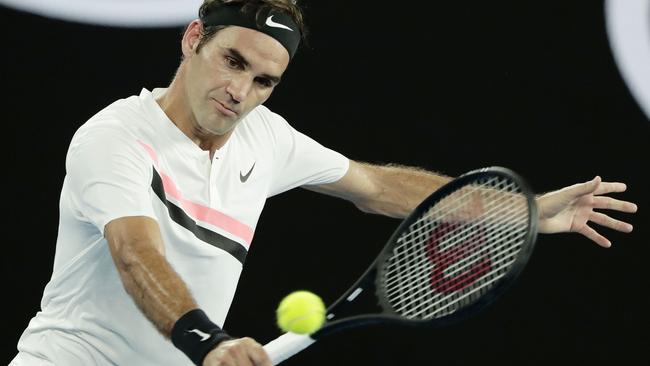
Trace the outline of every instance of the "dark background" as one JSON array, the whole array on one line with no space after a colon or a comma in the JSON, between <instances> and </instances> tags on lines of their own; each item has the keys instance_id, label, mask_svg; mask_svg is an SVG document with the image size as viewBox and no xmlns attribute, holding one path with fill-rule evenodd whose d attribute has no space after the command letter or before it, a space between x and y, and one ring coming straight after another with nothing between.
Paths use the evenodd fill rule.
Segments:
<instances>
[{"instance_id":1,"label":"dark background","mask_svg":"<svg viewBox=\"0 0 650 366\"><path fill-rule=\"evenodd\" d=\"M471 365L477 363L505 365L589 364L594 365L647 365L650 317L647 229L649 197L642 175L646 174L650 125L625 86L611 54L605 28L604 7L600 1L484 1L416 2L401 3L326 1L307 1L306 16L311 29L310 48L302 48L267 105L287 118L295 127L353 159L414 165L453 175L487 165L504 165L525 176L538 193L591 179L597 173L607 180L627 182L629 191L614 196L638 203L639 213L614 215L636 225L631 235L599 228L615 245L606 250L576 234L541 235L530 263L515 286L496 305L465 323L442 329L410 329L399 327L375 327L355 330L326 339L288 361L286 365ZM3 126L9 127L3 150L5 192L2 273L5 280L1 362L8 362L15 354L16 341L39 306L42 290L51 274L58 219L58 196L64 174L64 156L72 134L84 121L113 100L169 83L179 63L181 28L147 29L110 28L58 21L0 7L2 50ZM274 309L283 296L296 289L311 289L331 304L369 264L400 221L361 213L348 203L298 189L270 199L262 216L226 326L231 335L256 337L262 344L280 334L274 323Z\"/></svg>"}]
</instances>

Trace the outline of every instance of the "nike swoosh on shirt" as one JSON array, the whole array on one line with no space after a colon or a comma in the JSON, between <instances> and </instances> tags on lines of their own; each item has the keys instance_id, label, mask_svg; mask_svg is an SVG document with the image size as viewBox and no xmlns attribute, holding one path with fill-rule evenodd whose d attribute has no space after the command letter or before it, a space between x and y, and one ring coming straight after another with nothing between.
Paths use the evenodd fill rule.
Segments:
<instances>
[{"instance_id":1,"label":"nike swoosh on shirt","mask_svg":"<svg viewBox=\"0 0 650 366\"><path fill-rule=\"evenodd\" d=\"M270 15L266 20L265 24L270 27L280 28L285 29L290 31L294 31L291 28L283 24L275 22L272 19L273 15Z\"/></svg>"},{"instance_id":2,"label":"nike swoosh on shirt","mask_svg":"<svg viewBox=\"0 0 650 366\"><path fill-rule=\"evenodd\" d=\"M199 341L203 342L211 337L210 336L210 335L201 331L197 329L193 329L186 332L193 333L194 333L201 337L201 340Z\"/></svg>"},{"instance_id":3,"label":"nike swoosh on shirt","mask_svg":"<svg viewBox=\"0 0 650 366\"><path fill-rule=\"evenodd\" d=\"M256 162L254 162L252 166L248 172L244 175L243 175L240 170L240 180L243 184L244 183L247 181L251 174L255 166Z\"/></svg>"}]
</instances>

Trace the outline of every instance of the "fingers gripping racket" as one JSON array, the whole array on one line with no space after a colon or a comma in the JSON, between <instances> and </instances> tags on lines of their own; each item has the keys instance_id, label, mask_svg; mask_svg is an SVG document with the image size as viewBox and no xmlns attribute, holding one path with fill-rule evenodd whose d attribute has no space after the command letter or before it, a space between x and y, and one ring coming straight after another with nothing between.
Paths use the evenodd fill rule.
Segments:
<instances>
[{"instance_id":1,"label":"fingers gripping racket","mask_svg":"<svg viewBox=\"0 0 650 366\"><path fill-rule=\"evenodd\" d=\"M490 167L469 172L453 180L430 195L401 223L376 259L355 284L327 309L327 321L318 331L310 335L284 334L264 346L275 366L324 337L349 328L373 324L389 323L442 326L462 320L483 309L492 302L513 282L524 267L532 253L537 233L537 214L534 197L525 181L513 171L500 167Z\"/></svg>"}]
</instances>

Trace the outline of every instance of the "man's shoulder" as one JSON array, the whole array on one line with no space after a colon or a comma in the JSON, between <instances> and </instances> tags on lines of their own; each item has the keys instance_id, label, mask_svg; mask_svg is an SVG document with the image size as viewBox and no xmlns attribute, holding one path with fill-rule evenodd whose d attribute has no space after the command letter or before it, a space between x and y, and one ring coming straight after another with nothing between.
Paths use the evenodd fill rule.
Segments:
<instances>
[{"instance_id":1,"label":"man's shoulder","mask_svg":"<svg viewBox=\"0 0 650 366\"><path fill-rule=\"evenodd\" d=\"M138 96L136 94L128 97L116 100L111 103L99 111L86 122L91 123L94 121L111 119L116 120L125 121L142 119L146 119L146 112Z\"/></svg>"},{"instance_id":2,"label":"man's shoulder","mask_svg":"<svg viewBox=\"0 0 650 366\"><path fill-rule=\"evenodd\" d=\"M135 141L141 139L145 136L150 134L150 124L147 120L148 114L137 95L133 95L128 97L116 100L105 107L92 116L77 129L72 138L72 144L87 143L109 143L117 141Z\"/></svg>"},{"instance_id":3,"label":"man's shoulder","mask_svg":"<svg viewBox=\"0 0 650 366\"><path fill-rule=\"evenodd\" d=\"M135 128L145 125L149 115L139 96L137 95L131 95L131 96L115 100L100 110L88 119L79 129L113 129L117 131L122 131L126 132Z\"/></svg>"}]
</instances>

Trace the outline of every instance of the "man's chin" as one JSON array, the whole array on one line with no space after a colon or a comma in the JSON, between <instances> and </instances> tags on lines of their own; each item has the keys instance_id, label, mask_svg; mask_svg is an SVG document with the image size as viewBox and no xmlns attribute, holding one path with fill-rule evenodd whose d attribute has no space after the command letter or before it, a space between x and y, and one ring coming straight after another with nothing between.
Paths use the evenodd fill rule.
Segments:
<instances>
[{"instance_id":1,"label":"man's chin","mask_svg":"<svg viewBox=\"0 0 650 366\"><path fill-rule=\"evenodd\" d=\"M230 135L236 126L236 124L235 124L228 126L224 127L204 126L201 127L201 134L207 135L220 136L226 136Z\"/></svg>"}]
</instances>

